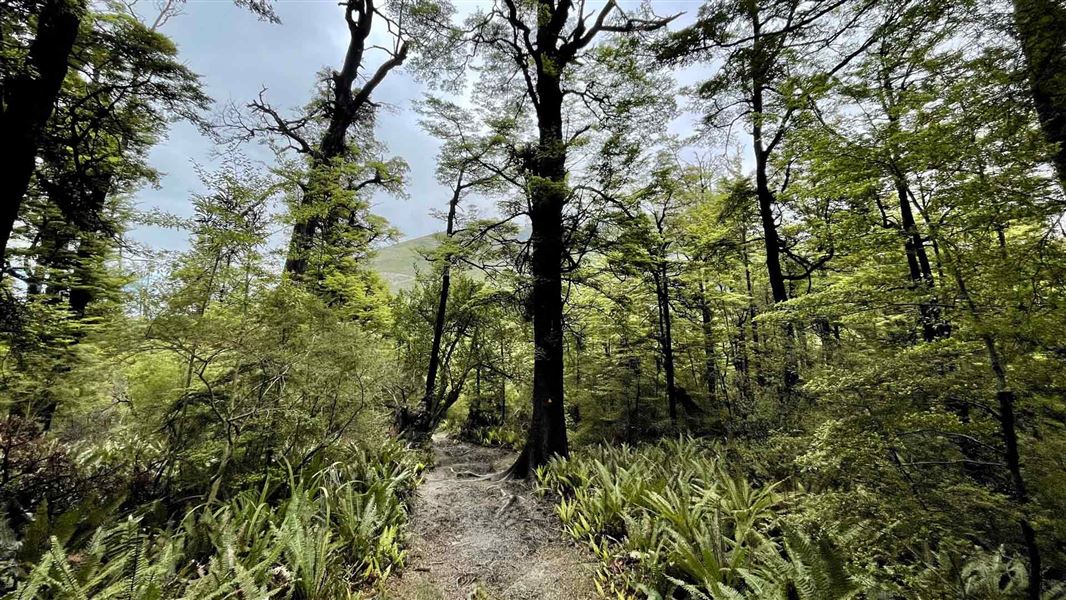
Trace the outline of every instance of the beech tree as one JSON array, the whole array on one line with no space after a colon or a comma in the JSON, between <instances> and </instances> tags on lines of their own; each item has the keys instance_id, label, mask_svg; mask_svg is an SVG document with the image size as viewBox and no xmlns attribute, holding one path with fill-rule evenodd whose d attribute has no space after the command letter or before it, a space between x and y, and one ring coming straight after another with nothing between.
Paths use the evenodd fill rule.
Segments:
<instances>
[{"instance_id":1,"label":"beech tree","mask_svg":"<svg viewBox=\"0 0 1066 600\"><path fill-rule=\"evenodd\" d=\"M1014 27L1024 53L1033 102L1045 137L1053 147L1051 160L1062 184L1066 190L1066 7L1053 0L1013 0Z\"/></svg>"},{"instance_id":2,"label":"beech tree","mask_svg":"<svg viewBox=\"0 0 1066 600\"><path fill-rule=\"evenodd\" d=\"M348 31L348 44L340 67L323 75L318 96L309 103L304 113L290 118L269 104L264 93L247 105L255 119L247 123L238 112L231 112L228 125L237 129L239 138L247 139L258 133L266 133L278 142L278 153L295 152L301 159L296 168L303 171L294 174L300 189L292 211L293 226L284 267L285 274L297 281L309 276L319 284L327 277L328 265L338 254L323 255L323 248L355 231L357 245L366 247L378 237L381 224L369 216L365 196L378 188L397 193L402 185L403 161L381 158L382 148L374 141L373 128L375 107L372 96L388 75L403 65L414 47L432 47L446 30L438 27L447 17L450 7L444 3L400 0L380 3L375 0L351 0L343 3L344 21ZM389 39L385 45L373 43L370 38L376 33Z\"/></svg>"},{"instance_id":3,"label":"beech tree","mask_svg":"<svg viewBox=\"0 0 1066 600\"><path fill-rule=\"evenodd\" d=\"M0 267L4 268L8 243L36 169L36 161L49 123L55 111L64 84L72 68L85 63L85 57L76 55L88 53L100 33L97 27L109 27L109 19L96 18L96 10L83 0L19 0L5 4L4 14L0 19L0 34L3 46L3 60L0 70L0 135L4 139L8 157L0 167ZM262 0L235 0L236 5L246 7L265 20L278 21L269 4ZM156 29L154 25L145 29L152 32Z\"/></svg>"},{"instance_id":4,"label":"beech tree","mask_svg":"<svg viewBox=\"0 0 1066 600\"><path fill-rule=\"evenodd\" d=\"M661 29L671 20L650 15L629 16L612 0L597 11L586 11L584 1L575 5L571 0L540 0L528 3L504 0L469 18L467 25L471 47L493 65L493 81L483 80L486 90L493 88L520 95L519 104L530 103L536 124L536 141L519 150L529 205L529 217L532 227L530 260L534 333L533 413L526 445L509 474L522 478L553 456L568 454L564 401L562 266L567 249L563 211L571 192L567 183L567 151L588 129L567 130L564 107L577 96L594 97L595 91L570 86L572 71L604 33L633 34ZM520 83L518 91L509 85L514 79Z\"/></svg>"}]
</instances>

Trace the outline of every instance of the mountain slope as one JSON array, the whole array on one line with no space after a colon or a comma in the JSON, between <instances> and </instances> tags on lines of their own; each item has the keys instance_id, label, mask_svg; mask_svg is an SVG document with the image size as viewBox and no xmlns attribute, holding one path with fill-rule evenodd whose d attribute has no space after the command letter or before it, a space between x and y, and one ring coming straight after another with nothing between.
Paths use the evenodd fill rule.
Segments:
<instances>
[{"instance_id":1,"label":"mountain slope","mask_svg":"<svg viewBox=\"0 0 1066 600\"><path fill-rule=\"evenodd\" d=\"M380 274L394 293L412 288L417 274L429 270L429 264L424 255L440 245L440 240L445 236L444 231L406 240L380 249L370 263L372 268ZM527 225L517 231L516 240L527 241L531 234L531 228ZM471 276L479 280L482 275L474 271Z\"/></svg>"},{"instance_id":2,"label":"mountain slope","mask_svg":"<svg viewBox=\"0 0 1066 600\"><path fill-rule=\"evenodd\" d=\"M439 245L439 239L444 233L435 233L399 242L379 250L371 262L372 268L380 274L393 292L410 289L414 284L417 273L428 270L429 265L423 255Z\"/></svg>"}]
</instances>

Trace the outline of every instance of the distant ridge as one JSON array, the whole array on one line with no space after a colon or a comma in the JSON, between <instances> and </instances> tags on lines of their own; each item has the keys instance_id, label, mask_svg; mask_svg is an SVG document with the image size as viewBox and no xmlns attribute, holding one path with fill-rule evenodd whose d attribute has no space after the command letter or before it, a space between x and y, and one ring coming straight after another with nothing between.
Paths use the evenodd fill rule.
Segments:
<instances>
[{"instance_id":1,"label":"distant ridge","mask_svg":"<svg viewBox=\"0 0 1066 600\"><path fill-rule=\"evenodd\" d=\"M425 259L423 254L439 246L443 232L439 232L402 241L380 249L372 260L371 265L382 277L393 292L411 289L414 285L417 272L429 270L429 263Z\"/></svg>"},{"instance_id":2,"label":"distant ridge","mask_svg":"<svg viewBox=\"0 0 1066 600\"><path fill-rule=\"evenodd\" d=\"M414 285L417 274L429 270L429 262L422 256L440 245L440 239L445 235L444 231L402 241L380 249L370 263L372 268L379 273L394 293L411 289ZM516 236L518 240L527 240L531 233L530 227L526 226L519 229Z\"/></svg>"}]
</instances>

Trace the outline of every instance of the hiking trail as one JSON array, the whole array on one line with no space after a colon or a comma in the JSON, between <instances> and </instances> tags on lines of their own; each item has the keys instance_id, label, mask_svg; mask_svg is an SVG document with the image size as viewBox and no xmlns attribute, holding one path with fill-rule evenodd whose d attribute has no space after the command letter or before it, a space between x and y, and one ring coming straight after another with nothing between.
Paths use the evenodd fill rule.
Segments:
<instances>
[{"instance_id":1,"label":"hiking trail","mask_svg":"<svg viewBox=\"0 0 1066 600\"><path fill-rule=\"evenodd\" d=\"M494 448L486 448L454 440L442 434L432 436L436 463L428 472L413 504L407 565L387 583L382 598L392 600L579 600L595 598L595 564L592 557L565 541L557 519L550 505L534 495L529 484L521 481L496 481L483 477L504 470L516 456L512 452Z\"/></svg>"}]
</instances>

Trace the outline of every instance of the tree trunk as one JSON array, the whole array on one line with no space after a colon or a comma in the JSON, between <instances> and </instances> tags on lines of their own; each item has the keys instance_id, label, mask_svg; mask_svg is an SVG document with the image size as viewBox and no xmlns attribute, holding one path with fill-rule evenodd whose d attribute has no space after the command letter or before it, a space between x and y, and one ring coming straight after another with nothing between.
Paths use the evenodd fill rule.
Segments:
<instances>
[{"instance_id":1,"label":"tree trunk","mask_svg":"<svg viewBox=\"0 0 1066 600\"><path fill-rule=\"evenodd\" d=\"M69 66L68 61L74 45L85 8L83 0L44 0L38 18L37 30L29 49L27 60L29 68L5 84L2 94L3 111L0 115L0 137L4 142L8 158L0 162L0 266L0 279L5 267L6 249L36 165L36 159L43 132L52 114Z\"/></svg>"},{"instance_id":2,"label":"tree trunk","mask_svg":"<svg viewBox=\"0 0 1066 600\"><path fill-rule=\"evenodd\" d=\"M1051 143L1057 145L1052 158L1061 185L1066 189L1066 8L1060 0L1014 0L1014 22L1026 61L1029 82L1036 112L1046 139Z\"/></svg>"},{"instance_id":3,"label":"tree trunk","mask_svg":"<svg viewBox=\"0 0 1066 600\"><path fill-rule=\"evenodd\" d=\"M893 183L896 190L900 220L899 229L904 241L904 247L907 259L909 275L913 288L924 296L919 302L919 320L924 341L928 343L949 335L949 329L943 320L941 310L936 298L935 281L924 242L915 220L910 199L911 193L904 171L898 167L898 158L893 155L891 165ZM886 75L881 82L882 105L888 119L890 136L899 133L899 118L898 103L891 80ZM882 68L887 72L894 67L885 63Z\"/></svg>"},{"instance_id":4,"label":"tree trunk","mask_svg":"<svg viewBox=\"0 0 1066 600\"><path fill-rule=\"evenodd\" d=\"M705 301L700 301L699 306L700 324L704 333L704 345L705 365L704 376L707 380L707 399L712 405L717 397L717 383L718 375L717 363L714 357L714 329L711 322L711 306Z\"/></svg>"},{"instance_id":5,"label":"tree trunk","mask_svg":"<svg viewBox=\"0 0 1066 600\"><path fill-rule=\"evenodd\" d=\"M564 384L562 275L563 237L562 212L567 194L565 179L566 148L563 138L561 83L556 73L540 69L536 84L539 100L537 110L539 141L532 157L527 161L528 177L530 181L533 315L534 342L533 409L527 441L521 454L509 472L510 476L525 478L535 467L545 464L552 456L569 454L564 412ZM548 34L538 29L538 42L545 48L553 46L555 40L540 40ZM542 61L554 66L556 57L547 52Z\"/></svg>"},{"instance_id":6,"label":"tree trunk","mask_svg":"<svg viewBox=\"0 0 1066 600\"><path fill-rule=\"evenodd\" d=\"M744 347L744 355L745 375L751 374L749 368L755 370L755 382L761 388L766 385L766 381L761 354L759 331L758 325L755 320L757 316L757 308L755 302L754 291L752 283L751 272L747 251L743 249L742 254L744 269L746 289L748 297L747 322L751 330L751 353L753 357L750 361L746 343ZM746 244L746 239L742 236L742 245ZM748 391L751 392L749 379L749 387ZM740 326L743 328L743 321ZM740 337L744 337L742 332Z\"/></svg>"},{"instance_id":7,"label":"tree trunk","mask_svg":"<svg viewBox=\"0 0 1066 600\"><path fill-rule=\"evenodd\" d=\"M925 296L919 303L919 318L924 340L928 343L947 336L948 330L943 320L940 307L935 296L935 281L921 234L915 221L911 207L907 184L904 178L898 175L894 178L901 217L900 230L904 237L905 252L907 257L909 276L913 286Z\"/></svg>"},{"instance_id":8,"label":"tree trunk","mask_svg":"<svg viewBox=\"0 0 1066 600\"><path fill-rule=\"evenodd\" d=\"M1004 443L1004 458L1011 480L1010 494L1021 514L1019 524L1029 563L1027 599L1039 600L1041 596L1042 578L1042 561L1034 530L1027 516L1027 505L1029 501L1026 484L1022 473L1016 421L1014 408L1016 397L1007 380L1006 367L1001 357L994 335L983 328L979 311L956 265L954 273L959 292L978 328L985 331L980 336L985 345L990 367L996 383L996 392L998 404L998 418L1001 436Z\"/></svg>"},{"instance_id":9,"label":"tree trunk","mask_svg":"<svg viewBox=\"0 0 1066 600\"><path fill-rule=\"evenodd\" d=\"M504 336L501 335L499 340L500 344L500 366L499 377L500 381L499 392L499 425L504 425L506 420L506 384L507 376L504 370L506 366L506 345Z\"/></svg>"},{"instance_id":10,"label":"tree trunk","mask_svg":"<svg viewBox=\"0 0 1066 600\"><path fill-rule=\"evenodd\" d=\"M701 322L705 355L705 375L708 394L708 406L714 406L717 398L717 366L714 343L711 305L707 300L703 280L699 283Z\"/></svg>"},{"instance_id":11,"label":"tree trunk","mask_svg":"<svg viewBox=\"0 0 1066 600\"><path fill-rule=\"evenodd\" d=\"M676 385L676 376L674 355L672 341L672 330L669 293L666 269L664 264L659 264L654 275L657 299L659 307L660 335L660 342L666 381L669 414L671 421L676 424L677 416L678 391Z\"/></svg>"},{"instance_id":12,"label":"tree trunk","mask_svg":"<svg viewBox=\"0 0 1066 600\"><path fill-rule=\"evenodd\" d=\"M415 426L420 429L420 433L428 433L433 425L430 421L430 416L434 414L434 404L436 381L440 363L440 354L447 309L450 286L450 274L452 255L449 251L443 258L444 262L441 274L441 286L437 310L435 318L433 336L427 371L423 401L423 418L416 420ZM455 216L462 189L460 180L456 185L449 206L446 228L446 237L450 239L454 233Z\"/></svg>"}]
</instances>

